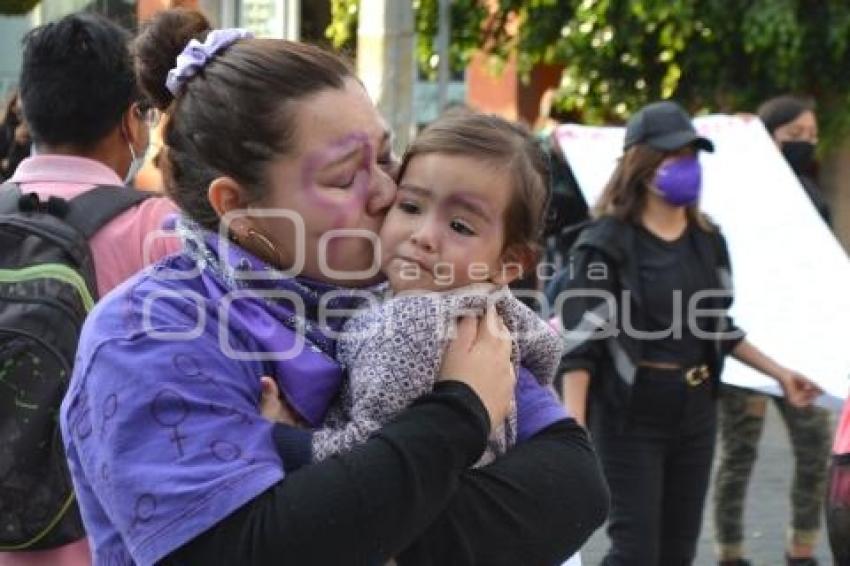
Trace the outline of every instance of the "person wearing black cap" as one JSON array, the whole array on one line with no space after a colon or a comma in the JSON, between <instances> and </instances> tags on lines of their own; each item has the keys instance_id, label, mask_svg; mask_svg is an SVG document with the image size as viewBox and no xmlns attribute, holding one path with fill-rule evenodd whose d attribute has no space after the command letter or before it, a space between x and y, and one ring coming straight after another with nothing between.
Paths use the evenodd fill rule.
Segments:
<instances>
[{"instance_id":1,"label":"person wearing black cap","mask_svg":"<svg viewBox=\"0 0 850 566\"><path fill-rule=\"evenodd\" d=\"M721 391L720 410L720 460L715 477L714 518L718 556L721 564L742 565L750 564L744 558L744 534L743 521L747 487L756 460L769 397L743 388L724 386ZM818 407L795 408L782 397L772 397L788 429L795 457L795 470L791 492L792 519L788 534L787 563L799 566L809 566L817 564L813 556L821 525L831 434L829 411ZM813 106L810 102L793 96L785 95L770 99L760 106L758 114L825 222L830 222L829 209L812 177L814 150L818 135Z\"/></svg>"},{"instance_id":2,"label":"person wearing black cap","mask_svg":"<svg viewBox=\"0 0 850 566\"><path fill-rule=\"evenodd\" d=\"M731 300L729 256L723 236L698 208L702 177L698 151L713 151L713 142L697 134L687 113L677 104L666 100L644 106L627 122L623 155L594 209L595 221L582 231L572 249L569 266L547 289L550 301L557 305L568 346L559 370L565 403L580 422L589 424L613 496L608 531L612 543L603 564L668 565L690 564L694 558L715 443L716 393L725 356L729 354L777 380L793 405L807 405L820 390L799 373L784 368L747 341L728 315Z\"/></svg>"}]
</instances>

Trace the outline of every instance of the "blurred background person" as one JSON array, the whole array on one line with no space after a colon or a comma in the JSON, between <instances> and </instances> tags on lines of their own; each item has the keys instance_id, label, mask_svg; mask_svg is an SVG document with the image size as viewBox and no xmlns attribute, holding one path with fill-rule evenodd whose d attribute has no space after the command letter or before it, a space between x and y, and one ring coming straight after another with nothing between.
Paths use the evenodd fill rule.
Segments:
<instances>
[{"instance_id":1,"label":"blurred background person","mask_svg":"<svg viewBox=\"0 0 850 566\"><path fill-rule=\"evenodd\" d=\"M88 291L97 299L153 261L181 248L178 239L159 237L149 243L148 236L161 228L165 220L177 212L175 205L165 197L128 201L121 185L131 184L147 150L150 127L158 116L139 91L129 48L130 34L102 16L80 12L33 29L24 39L20 89L21 109L35 144L35 154L23 160L8 181L28 197L35 194L37 202L65 201L70 208L77 199L91 194L111 196L88 201L91 218L103 219L88 242L94 264L95 288ZM18 550L0 553L0 566L87 566L92 560L84 526L75 499L68 500L38 535L3 532L5 537L17 536L7 547ZM15 412L0 411L0 452L4 453L0 489L4 517L31 517L27 505L35 499L22 494L34 476L30 467L37 459L19 444L36 441L50 445L54 437L44 438L34 433L14 436L6 431L26 430ZM64 452L52 450L48 467L63 471L58 481L37 492L46 500L69 497L65 492L71 481L64 464ZM11 326L12 332L0 337L0 352L28 351L20 341L9 349L9 338L18 328ZM4 322L16 321L15 303L4 299L0 304ZM34 296L41 291L33 290L33 305L48 301L52 297ZM59 398L53 407L44 402L38 411L58 410ZM44 337L55 351L60 351L54 337ZM39 284L34 289L53 289ZM48 522L40 513L38 521Z\"/></svg>"},{"instance_id":2,"label":"blurred background person","mask_svg":"<svg viewBox=\"0 0 850 566\"><path fill-rule=\"evenodd\" d=\"M797 177L818 212L827 224L831 226L832 217L830 207L817 182L818 169L816 159L816 151L818 140L818 127L814 104L811 100L789 95L782 95L768 100L759 107L758 115Z\"/></svg>"},{"instance_id":3,"label":"blurred background person","mask_svg":"<svg viewBox=\"0 0 850 566\"><path fill-rule=\"evenodd\" d=\"M15 90L10 97L5 109L0 130L0 181L4 181L13 175L19 163L30 155L32 141L27 125L23 118L19 94Z\"/></svg>"},{"instance_id":4,"label":"blurred background person","mask_svg":"<svg viewBox=\"0 0 850 566\"><path fill-rule=\"evenodd\" d=\"M796 407L788 403L785 397L769 396L746 389L724 385L721 390L720 417L721 454L715 478L714 518L718 556L722 565L744 566L750 563L745 557L743 520L747 489L758 452L758 447L764 425L768 399L772 399L788 429L795 458L795 471L791 491L792 518L787 537L787 563L802 566L817 564L813 557L820 528L830 442L829 411L815 406ZM759 107L758 114L824 221L830 223L830 210L814 179L816 171L814 157L818 136L817 123L812 102L788 94L768 100Z\"/></svg>"}]
</instances>

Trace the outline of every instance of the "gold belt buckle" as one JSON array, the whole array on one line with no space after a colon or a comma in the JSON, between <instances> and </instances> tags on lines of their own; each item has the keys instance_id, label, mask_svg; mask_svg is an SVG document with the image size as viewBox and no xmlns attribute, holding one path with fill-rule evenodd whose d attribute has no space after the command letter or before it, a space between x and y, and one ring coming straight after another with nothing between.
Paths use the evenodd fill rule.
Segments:
<instances>
[{"instance_id":1,"label":"gold belt buckle","mask_svg":"<svg viewBox=\"0 0 850 566\"><path fill-rule=\"evenodd\" d=\"M692 367L686 371L685 376L686 383L690 386L695 387L704 382L709 376L709 370L707 366L703 364L703 365Z\"/></svg>"}]
</instances>

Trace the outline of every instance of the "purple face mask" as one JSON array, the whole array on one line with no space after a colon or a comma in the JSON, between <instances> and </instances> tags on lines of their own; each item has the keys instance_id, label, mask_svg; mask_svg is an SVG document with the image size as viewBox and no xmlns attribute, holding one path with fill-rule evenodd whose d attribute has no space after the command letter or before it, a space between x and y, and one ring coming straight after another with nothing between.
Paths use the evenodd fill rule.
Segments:
<instances>
[{"instance_id":1,"label":"purple face mask","mask_svg":"<svg viewBox=\"0 0 850 566\"><path fill-rule=\"evenodd\" d=\"M668 203L674 206L686 206L694 204L698 201L701 189L701 168L699 160L694 156L688 156L671 161L658 168L654 181L654 185Z\"/></svg>"}]
</instances>

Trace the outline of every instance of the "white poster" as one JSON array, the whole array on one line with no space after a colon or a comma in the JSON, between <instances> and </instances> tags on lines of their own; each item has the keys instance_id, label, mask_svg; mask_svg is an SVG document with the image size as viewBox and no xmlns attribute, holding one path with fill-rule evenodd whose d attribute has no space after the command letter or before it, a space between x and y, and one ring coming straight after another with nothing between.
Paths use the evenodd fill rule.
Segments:
<instances>
[{"instance_id":1,"label":"white poster","mask_svg":"<svg viewBox=\"0 0 850 566\"><path fill-rule=\"evenodd\" d=\"M759 120L719 115L695 119L694 123L700 134L714 141L715 153L700 152L703 174L702 208L722 229L730 249L736 295L732 313L737 325L747 332L749 340L781 364L796 369L819 384L826 394L818 401L827 406L837 406L847 397L850 386L850 261L838 242L824 223ZM624 128L591 127L568 124L557 128L558 140L589 204L596 201L622 153ZM779 391L774 381L729 358L722 380L732 384L774 393Z\"/></svg>"}]
</instances>

